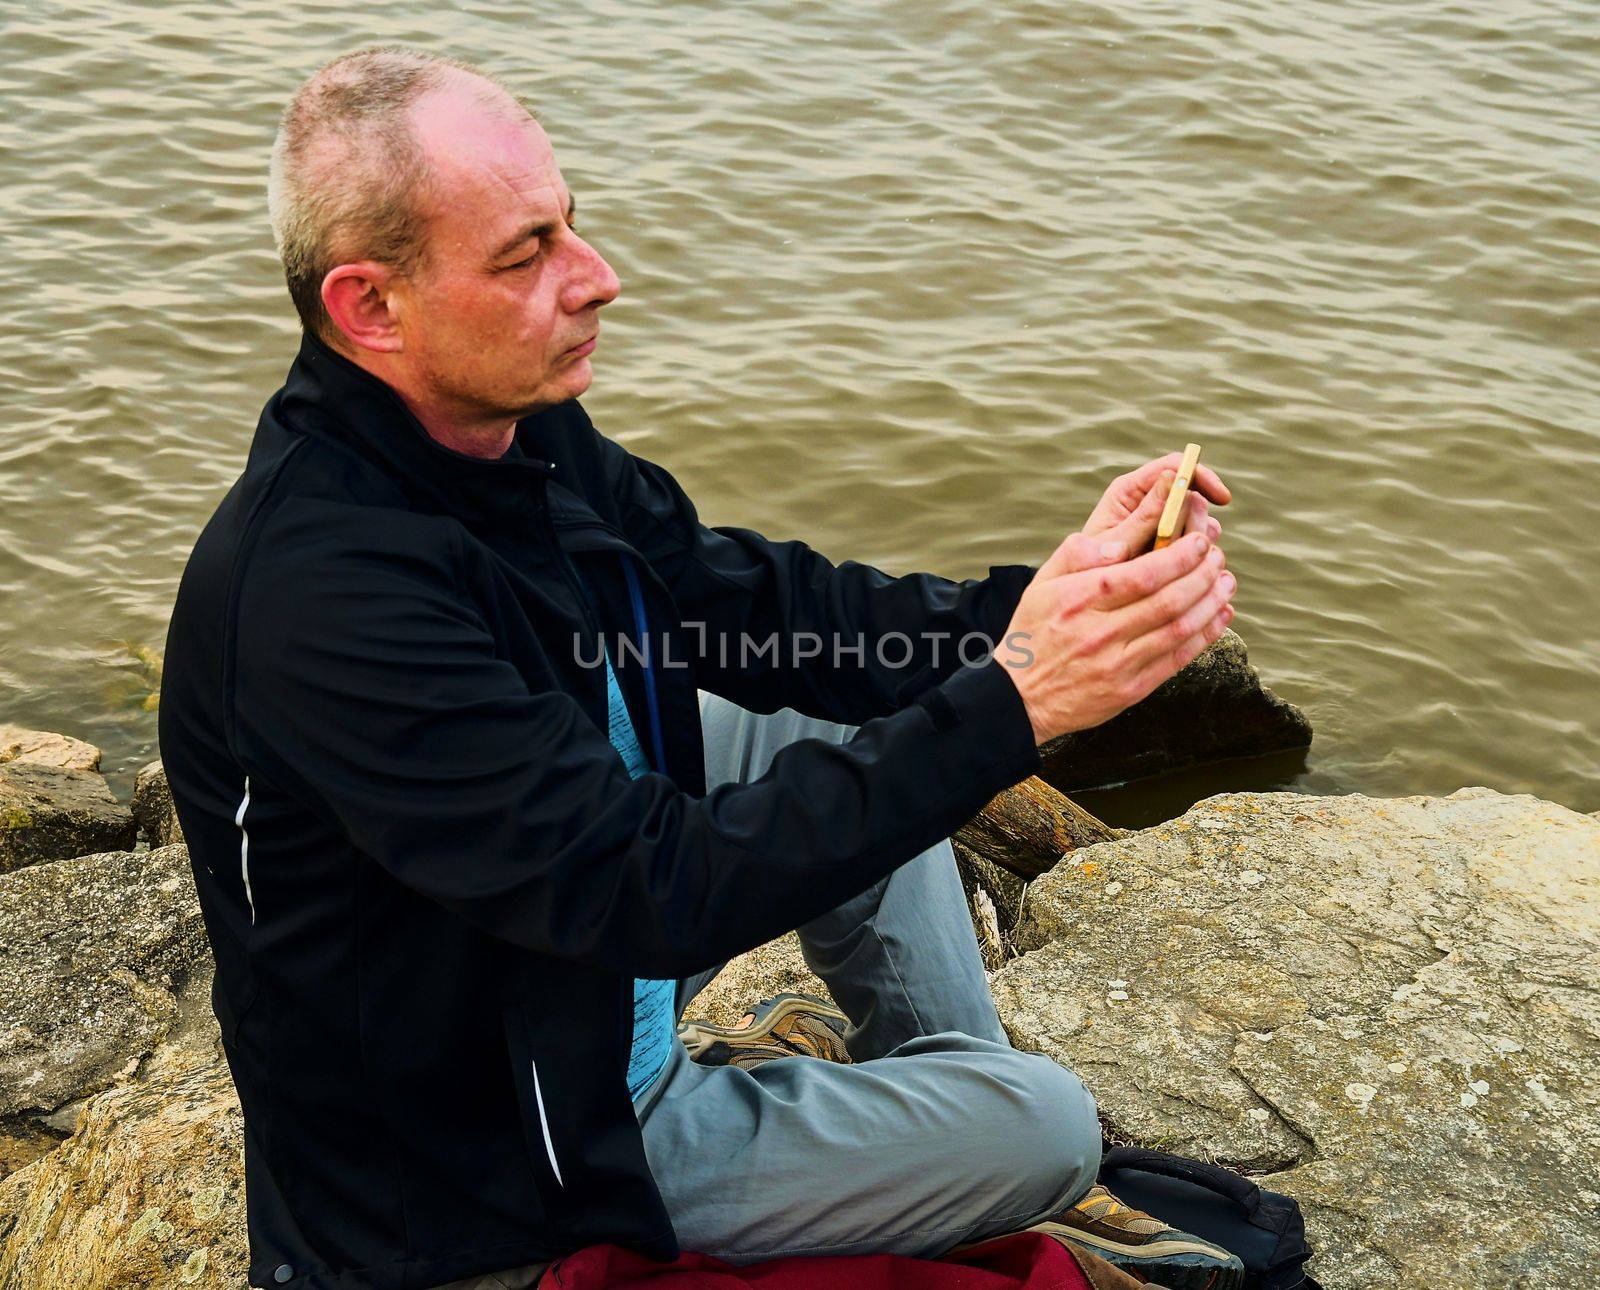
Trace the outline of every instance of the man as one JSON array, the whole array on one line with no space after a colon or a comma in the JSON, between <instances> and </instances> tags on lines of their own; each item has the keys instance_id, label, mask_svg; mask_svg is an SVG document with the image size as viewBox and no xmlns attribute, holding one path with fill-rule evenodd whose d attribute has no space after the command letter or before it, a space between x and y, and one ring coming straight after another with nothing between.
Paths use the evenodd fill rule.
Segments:
<instances>
[{"instance_id":1,"label":"man","mask_svg":"<svg viewBox=\"0 0 1600 1290\"><path fill-rule=\"evenodd\" d=\"M1037 770L1039 742L1110 718L1178 670L1224 630L1232 589L1203 499L1195 499L1195 537L1139 558L1165 491L1167 457L1124 477L1040 569L1006 565L979 582L887 574L737 528L706 528L669 473L596 433L576 398L588 389L600 308L618 296L617 275L575 229L573 202L543 131L516 99L470 68L421 55L382 49L345 56L316 73L288 106L273 158L270 213L305 338L284 387L266 403L244 471L200 536L182 581L169 634L160 738L217 963L214 1004L244 1113L252 1284L323 1288L526 1285L558 1254L606 1240L668 1258L681 1246L735 1260L852 1249L924 1254L1052 1218L1146 1240L1108 1201L1062 1218L1093 1182L1101 1145L1092 1102L1077 1079L1042 1055L1010 1049L990 1001L945 839L993 795ZM672 1031L686 1001L725 960L794 927L849 1018L842 1040L852 1064L799 1059L708 1067L688 1060ZM957 657L956 642L976 634L999 652ZM1214 503L1229 495L1208 470L1197 485Z\"/></svg>"}]
</instances>

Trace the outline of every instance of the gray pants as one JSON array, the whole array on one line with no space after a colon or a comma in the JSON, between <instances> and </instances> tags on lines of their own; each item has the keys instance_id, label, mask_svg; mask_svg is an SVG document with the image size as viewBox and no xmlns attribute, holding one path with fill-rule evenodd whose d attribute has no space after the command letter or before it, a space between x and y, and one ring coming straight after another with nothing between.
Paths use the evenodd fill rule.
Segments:
<instances>
[{"instance_id":1,"label":"gray pants","mask_svg":"<svg viewBox=\"0 0 1600 1290\"><path fill-rule=\"evenodd\" d=\"M856 898L797 929L805 959L850 1019L845 1041L855 1066L797 1057L746 1069L698 1065L675 1040L665 1070L635 1103L648 1161L683 1247L739 1264L781 1256L884 1252L930 1257L967 1241L1021 1229L1079 1198L1094 1181L1102 1143L1094 1103L1079 1079L1044 1055L1012 1049L998 1020L948 840L926 851ZM760 777L780 748L804 737L844 743L855 729L785 711L763 716L701 693L708 786ZM533 1284L534 1268L458 1283L447 1290L497 1290ZM680 982L676 1002L678 1016L721 966Z\"/></svg>"}]
</instances>

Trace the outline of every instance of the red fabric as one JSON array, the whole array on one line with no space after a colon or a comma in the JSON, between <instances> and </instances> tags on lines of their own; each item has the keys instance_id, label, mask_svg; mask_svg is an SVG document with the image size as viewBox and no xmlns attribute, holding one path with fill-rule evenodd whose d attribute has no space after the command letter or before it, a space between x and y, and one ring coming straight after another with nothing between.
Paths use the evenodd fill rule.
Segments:
<instances>
[{"instance_id":1,"label":"red fabric","mask_svg":"<svg viewBox=\"0 0 1600 1290\"><path fill-rule=\"evenodd\" d=\"M1066 1250L1048 1235L1025 1232L989 1240L970 1249L932 1260L885 1254L783 1258L736 1267L703 1254L686 1252L670 1263L660 1263L613 1245L593 1245L559 1261L544 1274L535 1290L745 1290L748 1286L766 1290L1091 1290L1090 1284Z\"/></svg>"}]
</instances>

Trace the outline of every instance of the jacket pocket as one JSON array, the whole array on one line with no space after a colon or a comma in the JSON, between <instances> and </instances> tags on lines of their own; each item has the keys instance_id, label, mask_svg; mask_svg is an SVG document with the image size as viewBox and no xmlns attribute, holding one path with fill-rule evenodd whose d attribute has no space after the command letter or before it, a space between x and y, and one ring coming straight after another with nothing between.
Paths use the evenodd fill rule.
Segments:
<instances>
[{"instance_id":1,"label":"jacket pocket","mask_svg":"<svg viewBox=\"0 0 1600 1290\"><path fill-rule=\"evenodd\" d=\"M540 1075L538 1056L531 1041L526 1005L514 1005L503 1012L508 1054L512 1064L512 1074L528 1156L550 1209L557 1210L568 1180L563 1173L563 1152L560 1146L561 1108L548 1100L547 1087Z\"/></svg>"}]
</instances>

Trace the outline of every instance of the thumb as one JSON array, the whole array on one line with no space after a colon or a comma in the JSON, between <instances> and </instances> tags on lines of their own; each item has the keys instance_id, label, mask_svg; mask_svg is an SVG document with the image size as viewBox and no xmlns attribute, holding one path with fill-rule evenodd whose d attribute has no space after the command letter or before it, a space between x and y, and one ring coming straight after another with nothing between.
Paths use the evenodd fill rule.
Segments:
<instances>
[{"instance_id":1,"label":"thumb","mask_svg":"<svg viewBox=\"0 0 1600 1290\"><path fill-rule=\"evenodd\" d=\"M1129 552L1125 542L1113 530L1096 537L1079 531L1068 535L1041 567L1035 580L1062 576L1118 562L1126 558Z\"/></svg>"},{"instance_id":2,"label":"thumb","mask_svg":"<svg viewBox=\"0 0 1600 1290\"><path fill-rule=\"evenodd\" d=\"M1175 472L1169 470L1162 473L1155 484L1149 489L1138 507L1123 520L1102 535L1102 540L1120 543L1129 555L1139 554L1149 549L1156 533L1161 515L1176 477Z\"/></svg>"}]
</instances>

